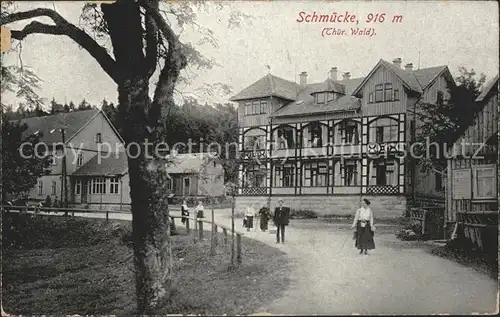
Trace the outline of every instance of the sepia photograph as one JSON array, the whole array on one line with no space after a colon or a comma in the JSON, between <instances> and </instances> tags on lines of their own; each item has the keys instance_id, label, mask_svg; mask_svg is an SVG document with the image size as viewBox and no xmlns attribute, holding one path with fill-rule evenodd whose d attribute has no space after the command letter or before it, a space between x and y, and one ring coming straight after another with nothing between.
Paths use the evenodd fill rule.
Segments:
<instances>
[{"instance_id":1,"label":"sepia photograph","mask_svg":"<svg viewBox=\"0 0 500 317\"><path fill-rule=\"evenodd\" d=\"M499 312L498 265L500 172L499 153L499 5L497 1L339 1L177 0L1 1L0 21L1 83L0 203L2 228L1 251L1 316L36 315L432 315L493 315Z\"/></svg>"}]
</instances>

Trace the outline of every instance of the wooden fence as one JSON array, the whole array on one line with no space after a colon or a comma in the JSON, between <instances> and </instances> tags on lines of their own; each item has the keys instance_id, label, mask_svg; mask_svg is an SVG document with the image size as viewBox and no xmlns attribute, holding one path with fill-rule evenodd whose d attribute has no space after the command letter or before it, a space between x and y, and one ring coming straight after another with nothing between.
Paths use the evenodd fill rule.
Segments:
<instances>
[{"instance_id":1,"label":"wooden fence","mask_svg":"<svg viewBox=\"0 0 500 317\"><path fill-rule=\"evenodd\" d=\"M440 207L430 207L428 208L414 208L410 209L410 219L411 225L421 228L420 232L417 233L426 239L444 239L444 229L445 225L444 220L444 208Z\"/></svg>"},{"instance_id":2,"label":"wooden fence","mask_svg":"<svg viewBox=\"0 0 500 317\"><path fill-rule=\"evenodd\" d=\"M197 219L196 217L176 216L169 216L175 228L175 219L185 219L186 232L193 235L193 243L204 239L204 224L211 226L211 233L210 242L211 240L210 255L215 255L216 246L219 244L218 237L218 229L222 229L223 242L222 240L223 245L227 247L229 244L229 234L231 238L237 240L232 244L231 251L231 265L240 264L242 261L242 252L241 242L243 234L235 231L228 227L205 219ZM115 213L121 213L107 210L79 209L67 208L55 208L32 206L22 206L0 205L1 212L17 211L21 213L30 213L36 216L42 215L47 216L51 216L51 212L55 215L69 216L70 214L74 217L75 213L100 214L105 214L106 221L110 220L109 215ZM214 219L214 212L212 208L212 219ZM236 255L236 261L234 261ZM39 213L44 212L44 214Z\"/></svg>"},{"instance_id":3,"label":"wooden fence","mask_svg":"<svg viewBox=\"0 0 500 317\"><path fill-rule=\"evenodd\" d=\"M493 251L489 249L497 249L498 235L498 211L473 211L475 212L467 211L468 212L463 211L461 212L457 212L457 220L455 229L453 235L462 234L464 238L476 245L481 249L485 251Z\"/></svg>"}]
</instances>

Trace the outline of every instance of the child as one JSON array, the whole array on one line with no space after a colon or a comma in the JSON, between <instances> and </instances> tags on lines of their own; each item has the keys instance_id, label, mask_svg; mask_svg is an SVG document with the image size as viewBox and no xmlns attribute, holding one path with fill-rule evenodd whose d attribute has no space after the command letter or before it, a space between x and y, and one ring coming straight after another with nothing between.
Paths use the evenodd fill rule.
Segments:
<instances>
[{"instance_id":1,"label":"child","mask_svg":"<svg viewBox=\"0 0 500 317\"><path fill-rule=\"evenodd\" d=\"M245 222L244 222L248 232L251 228L253 228L253 220L255 215L255 211L252 205L247 208L247 212L245 214Z\"/></svg>"},{"instance_id":2,"label":"child","mask_svg":"<svg viewBox=\"0 0 500 317\"><path fill-rule=\"evenodd\" d=\"M182 220L181 220L184 225L188 219L184 218L185 217L189 217L189 208L188 208L186 200L183 200L183 203L181 207L181 216L183 217Z\"/></svg>"}]
</instances>

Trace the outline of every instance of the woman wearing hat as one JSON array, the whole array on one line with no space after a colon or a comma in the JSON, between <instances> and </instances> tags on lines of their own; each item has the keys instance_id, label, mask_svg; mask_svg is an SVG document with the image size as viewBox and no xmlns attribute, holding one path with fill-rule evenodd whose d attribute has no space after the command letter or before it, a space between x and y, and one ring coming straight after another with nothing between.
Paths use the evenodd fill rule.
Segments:
<instances>
[{"instance_id":1,"label":"woman wearing hat","mask_svg":"<svg viewBox=\"0 0 500 317\"><path fill-rule=\"evenodd\" d=\"M375 249L374 239L373 239L375 227L374 228L373 213L370 207L369 208L370 202L368 199L363 199L361 203L362 206L356 212L352 226L352 228L356 228L355 237L355 246L360 250L360 254L364 253L366 255L368 250Z\"/></svg>"}]
</instances>

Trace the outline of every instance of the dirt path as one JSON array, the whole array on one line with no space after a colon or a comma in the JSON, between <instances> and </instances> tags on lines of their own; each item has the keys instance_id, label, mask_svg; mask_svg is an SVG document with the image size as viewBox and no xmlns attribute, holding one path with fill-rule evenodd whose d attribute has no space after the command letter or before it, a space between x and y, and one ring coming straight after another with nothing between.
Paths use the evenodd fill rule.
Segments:
<instances>
[{"instance_id":1,"label":"dirt path","mask_svg":"<svg viewBox=\"0 0 500 317\"><path fill-rule=\"evenodd\" d=\"M415 243L398 241L391 229L378 224L375 239L376 249L366 256L358 254L353 245L352 232L348 224L328 224L317 221L295 220L287 228L285 245L277 244L275 235L267 232L254 231L246 232L242 227L242 219L237 219L235 223L236 230L242 232L247 236L277 247L289 255L292 263L291 284L282 297L262 307L256 307L254 312L266 312L274 314L397 314L428 314L443 313L456 314L491 313L496 310L498 286L496 281L473 269L443 258L430 254ZM230 210L216 210L216 222L230 226ZM112 214L109 218L131 220L131 214ZM98 214L85 216L104 217ZM210 211L206 211L206 215L211 218Z\"/></svg>"},{"instance_id":2,"label":"dirt path","mask_svg":"<svg viewBox=\"0 0 500 317\"><path fill-rule=\"evenodd\" d=\"M256 312L268 312L274 314L418 314L447 313L453 314L490 313L496 310L497 283L489 277L462 265L433 255L412 243L397 240L392 230L379 225L375 238L376 248L368 255L359 255L353 244L351 228L345 224L328 224L315 221L295 220L287 228L285 245L276 244L276 235L258 231L244 232L248 236L277 247L290 255L292 262L291 285L281 298L257 309ZM219 222L230 222L228 216L220 214L216 217ZM241 231L241 220L236 220L236 228Z\"/></svg>"}]
</instances>

